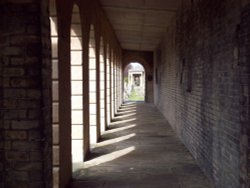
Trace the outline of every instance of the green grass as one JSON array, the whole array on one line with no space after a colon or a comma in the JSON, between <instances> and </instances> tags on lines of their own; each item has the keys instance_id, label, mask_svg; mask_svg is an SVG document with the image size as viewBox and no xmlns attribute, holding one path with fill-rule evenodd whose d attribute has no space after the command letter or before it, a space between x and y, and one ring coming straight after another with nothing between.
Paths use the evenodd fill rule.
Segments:
<instances>
[{"instance_id":1,"label":"green grass","mask_svg":"<svg viewBox=\"0 0 250 188\"><path fill-rule=\"evenodd\" d=\"M128 97L128 101L144 101L144 96L140 95L138 95L138 93L133 90L131 93L132 94Z\"/></svg>"}]
</instances>

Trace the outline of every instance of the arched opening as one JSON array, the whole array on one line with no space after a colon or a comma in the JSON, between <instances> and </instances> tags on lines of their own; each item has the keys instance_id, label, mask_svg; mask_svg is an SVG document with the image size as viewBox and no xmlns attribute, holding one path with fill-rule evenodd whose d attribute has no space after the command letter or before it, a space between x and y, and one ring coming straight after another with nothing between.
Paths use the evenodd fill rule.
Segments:
<instances>
[{"instance_id":1,"label":"arched opening","mask_svg":"<svg viewBox=\"0 0 250 188\"><path fill-rule=\"evenodd\" d=\"M70 35L71 43L71 81L71 138L72 162L75 163L79 162L83 162L84 156L83 143L84 145L83 130L83 70L82 65L83 67L82 46L82 34L80 18L79 9L78 5L74 5L72 14L71 31Z\"/></svg>"},{"instance_id":2,"label":"arched opening","mask_svg":"<svg viewBox=\"0 0 250 188\"><path fill-rule=\"evenodd\" d=\"M94 146L97 142L97 67L96 56L95 37L95 30L93 25L90 26L89 45L89 120L90 130L89 128L90 134L90 145L92 149Z\"/></svg>"},{"instance_id":3,"label":"arched opening","mask_svg":"<svg viewBox=\"0 0 250 188\"><path fill-rule=\"evenodd\" d=\"M124 101L145 101L145 70L143 66L140 63L136 62L132 62L125 67L124 72Z\"/></svg>"}]
</instances>

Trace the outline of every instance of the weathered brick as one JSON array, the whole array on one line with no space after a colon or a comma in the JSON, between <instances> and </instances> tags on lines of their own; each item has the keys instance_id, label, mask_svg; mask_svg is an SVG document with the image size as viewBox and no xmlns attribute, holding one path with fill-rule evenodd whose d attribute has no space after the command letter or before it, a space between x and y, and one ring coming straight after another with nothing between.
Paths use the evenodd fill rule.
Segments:
<instances>
[{"instance_id":1,"label":"weathered brick","mask_svg":"<svg viewBox=\"0 0 250 188\"><path fill-rule=\"evenodd\" d=\"M32 188L44 188L44 182L42 181L39 182L29 183L29 187Z\"/></svg>"},{"instance_id":2,"label":"weathered brick","mask_svg":"<svg viewBox=\"0 0 250 188\"><path fill-rule=\"evenodd\" d=\"M44 141L44 139L40 132L34 130L30 130L28 134L29 136L29 141Z\"/></svg>"},{"instance_id":3,"label":"weathered brick","mask_svg":"<svg viewBox=\"0 0 250 188\"><path fill-rule=\"evenodd\" d=\"M4 71L4 75L10 77L18 77L23 76L25 72L23 68L6 68Z\"/></svg>"},{"instance_id":4,"label":"weathered brick","mask_svg":"<svg viewBox=\"0 0 250 188\"><path fill-rule=\"evenodd\" d=\"M43 160L42 157L42 156L41 152L37 152L33 151L34 152L30 152L30 160L33 161L39 161Z\"/></svg>"},{"instance_id":5,"label":"weathered brick","mask_svg":"<svg viewBox=\"0 0 250 188\"><path fill-rule=\"evenodd\" d=\"M43 175L42 170L37 171L39 170L30 170L29 173L29 177L30 181L34 182L38 181L42 181L43 179Z\"/></svg>"},{"instance_id":6,"label":"weathered brick","mask_svg":"<svg viewBox=\"0 0 250 188\"><path fill-rule=\"evenodd\" d=\"M29 42L39 42L39 37L34 35L27 35L29 36L25 35L23 36L17 35L10 38L12 39L10 41L11 45L16 45L14 46L22 45L20 46L25 45L27 44L27 42L31 43Z\"/></svg>"},{"instance_id":7,"label":"weathered brick","mask_svg":"<svg viewBox=\"0 0 250 188\"><path fill-rule=\"evenodd\" d=\"M12 65L19 65L19 66L24 64L25 63L25 59L22 57L11 57L11 60L10 61Z\"/></svg>"},{"instance_id":8,"label":"weathered brick","mask_svg":"<svg viewBox=\"0 0 250 188\"><path fill-rule=\"evenodd\" d=\"M36 26L27 26L27 28L26 29L29 34L35 34L40 32L40 28Z\"/></svg>"},{"instance_id":9,"label":"weathered brick","mask_svg":"<svg viewBox=\"0 0 250 188\"><path fill-rule=\"evenodd\" d=\"M30 88L34 87L37 87L38 85L38 81L34 79L26 78L11 78L10 81L10 86L13 87L27 87L25 88L32 87Z\"/></svg>"},{"instance_id":10,"label":"weathered brick","mask_svg":"<svg viewBox=\"0 0 250 188\"><path fill-rule=\"evenodd\" d=\"M39 100L19 100L18 103L17 107L22 108L35 109L39 109L39 108L41 105Z\"/></svg>"},{"instance_id":11,"label":"weathered brick","mask_svg":"<svg viewBox=\"0 0 250 188\"><path fill-rule=\"evenodd\" d=\"M19 181L21 180L17 181L11 180L11 178L10 176L8 181L7 179L4 186L6 186L4 188L6 187L11 188L16 188L17 184L19 188L27 188L28 187L28 183L25 181Z\"/></svg>"},{"instance_id":12,"label":"weathered brick","mask_svg":"<svg viewBox=\"0 0 250 188\"><path fill-rule=\"evenodd\" d=\"M8 151L12 149L12 145L11 141L5 141L4 144L4 150L8 150Z\"/></svg>"},{"instance_id":13,"label":"weathered brick","mask_svg":"<svg viewBox=\"0 0 250 188\"><path fill-rule=\"evenodd\" d=\"M26 152L8 151L10 152L6 152L5 158L7 159L5 160L23 161L28 161L29 159L29 154Z\"/></svg>"},{"instance_id":14,"label":"weathered brick","mask_svg":"<svg viewBox=\"0 0 250 188\"><path fill-rule=\"evenodd\" d=\"M15 55L16 56L21 55L25 52L23 52L24 50L22 48L18 47L6 47L3 51L2 53L4 53L2 54L7 56L10 55Z\"/></svg>"},{"instance_id":15,"label":"weathered brick","mask_svg":"<svg viewBox=\"0 0 250 188\"><path fill-rule=\"evenodd\" d=\"M176 19L173 20L165 34L164 38L155 54L159 54L156 58L154 69L158 71L158 83L155 83L155 103L176 131L179 136L193 155L197 160L204 171L213 181L216 187L226 188L243 187L247 187L246 170L247 163L245 159L246 153L246 148L243 139L247 125L248 117L246 103L247 99L243 96L249 96L249 89L244 89L244 85L248 85L249 81L249 68L244 68L244 65L250 58L245 55L250 52L250 47L246 44L250 35L249 17L242 18L243 12L250 12L250 7L242 9L236 0L228 1L213 1L201 1L193 2L193 6L187 1L183 2L183 7L178 10ZM191 83L192 88L187 91ZM173 38L173 42L168 41ZM187 67L191 65L191 69Z\"/></svg>"},{"instance_id":16,"label":"weathered brick","mask_svg":"<svg viewBox=\"0 0 250 188\"><path fill-rule=\"evenodd\" d=\"M41 110L28 110L27 119L31 120L35 119L34 120L39 118L40 114L41 114L40 111Z\"/></svg>"},{"instance_id":17,"label":"weathered brick","mask_svg":"<svg viewBox=\"0 0 250 188\"><path fill-rule=\"evenodd\" d=\"M44 133L44 128L49 129L49 123L48 118L43 116L41 105L47 108L46 98L43 98L43 92L47 92L48 88L44 87L46 82L46 87L48 87L50 78L43 77L42 71L46 71L50 72L51 67L43 65L43 61L47 63L50 58L50 46L41 44L45 41L49 41L49 25L45 22L49 22L47 9L48 5L45 1L30 0L18 1L7 0L0 2L0 51L1 55L0 62L0 97L1 99L0 106L2 110L0 114L1 116L0 137L0 146L1 150L0 154L1 180L1 187L7 187L11 188L44 187L45 183L50 184L51 180L49 176L44 177L45 167L45 163L49 164L53 157L44 159L44 147L41 135ZM46 167L47 175L51 171L50 168ZM46 9L43 11L44 19L41 14L42 9ZM49 151L49 146L46 145L46 151ZM43 3L44 7L40 7Z\"/></svg>"},{"instance_id":18,"label":"weathered brick","mask_svg":"<svg viewBox=\"0 0 250 188\"><path fill-rule=\"evenodd\" d=\"M4 113L5 117L3 118L7 120L16 119L23 119L27 118L27 111L25 110L21 110L11 109L13 110L9 110Z\"/></svg>"},{"instance_id":19,"label":"weathered brick","mask_svg":"<svg viewBox=\"0 0 250 188\"><path fill-rule=\"evenodd\" d=\"M5 139L8 140L23 140L27 139L27 132L23 131L5 131Z\"/></svg>"},{"instance_id":20,"label":"weathered brick","mask_svg":"<svg viewBox=\"0 0 250 188\"><path fill-rule=\"evenodd\" d=\"M12 144L12 149L16 151L39 151L41 148L42 144L40 142L36 142L20 141L13 141Z\"/></svg>"},{"instance_id":21,"label":"weathered brick","mask_svg":"<svg viewBox=\"0 0 250 188\"><path fill-rule=\"evenodd\" d=\"M23 120L17 121L13 120L12 122L11 120L11 125L12 129L27 130L34 129L38 128L40 124L39 125L39 121L35 121Z\"/></svg>"},{"instance_id":22,"label":"weathered brick","mask_svg":"<svg viewBox=\"0 0 250 188\"><path fill-rule=\"evenodd\" d=\"M24 171L9 171L8 170L6 179L12 180L16 181L15 180L19 181L28 182L29 180L29 173Z\"/></svg>"},{"instance_id":23,"label":"weathered brick","mask_svg":"<svg viewBox=\"0 0 250 188\"><path fill-rule=\"evenodd\" d=\"M16 162L15 164L15 162L11 165L13 165L13 169L22 171L35 171L33 170L41 171L43 170L43 166L41 162L18 162L18 163Z\"/></svg>"},{"instance_id":24,"label":"weathered brick","mask_svg":"<svg viewBox=\"0 0 250 188\"><path fill-rule=\"evenodd\" d=\"M41 96L41 92L38 90L33 89L32 91L32 89L28 89L27 91L26 89L26 93L28 98L39 99Z\"/></svg>"},{"instance_id":25,"label":"weathered brick","mask_svg":"<svg viewBox=\"0 0 250 188\"><path fill-rule=\"evenodd\" d=\"M4 95L9 98L24 98L26 96L26 92L25 89L8 88L7 87L4 91Z\"/></svg>"}]
</instances>

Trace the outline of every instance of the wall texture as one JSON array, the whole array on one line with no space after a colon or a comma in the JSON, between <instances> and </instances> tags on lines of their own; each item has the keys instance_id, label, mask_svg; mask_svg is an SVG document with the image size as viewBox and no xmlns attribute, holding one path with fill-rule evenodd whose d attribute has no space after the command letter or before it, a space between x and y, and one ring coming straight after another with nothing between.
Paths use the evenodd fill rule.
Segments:
<instances>
[{"instance_id":1,"label":"wall texture","mask_svg":"<svg viewBox=\"0 0 250 188\"><path fill-rule=\"evenodd\" d=\"M155 82L154 86L155 94L155 102L157 106L164 115L175 130L180 138L192 154L209 178L213 180L215 187L228 188L247 187L247 154L249 123L249 56L250 52L249 45L249 38L250 34L249 25L249 14L250 10L247 2L242 3L237 0L227 0L219 1L213 0L207 1L183 1L182 5L171 25L166 32L164 39L159 47L155 52Z\"/></svg>"},{"instance_id":2,"label":"wall texture","mask_svg":"<svg viewBox=\"0 0 250 188\"><path fill-rule=\"evenodd\" d=\"M1 142L0 147L0 167L1 173L0 182L0 186L9 188L20 187L51 187L52 178L51 171L51 97L50 64L50 45L49 32L48 7L47 2L21 0L17 2L9 1L1 1L0 7L0 48L1 80L0 84L1 96L1 133L0 138Z\"/></svg>"}]
</instances>

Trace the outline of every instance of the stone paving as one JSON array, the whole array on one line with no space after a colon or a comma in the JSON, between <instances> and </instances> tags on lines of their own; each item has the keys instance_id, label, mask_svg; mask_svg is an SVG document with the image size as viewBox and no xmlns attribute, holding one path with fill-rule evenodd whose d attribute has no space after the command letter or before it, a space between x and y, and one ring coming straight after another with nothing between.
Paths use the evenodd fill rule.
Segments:
<instances>
[{"instance_id":1,"label":"stone paving","mask_svg":"<svg viewBox=\"0 0 250 188\"><path fill-rule=\"evenodd\" d=\"M170 126L164 118L152 104L138 103L126 103L120 109L113 123L109 126L109 130L102 135L102 139L91 152L90 159L83 164L75 164L73 176L72 188L213 188L188 151L175 135Z\"/></svg>"}]
</instances>

